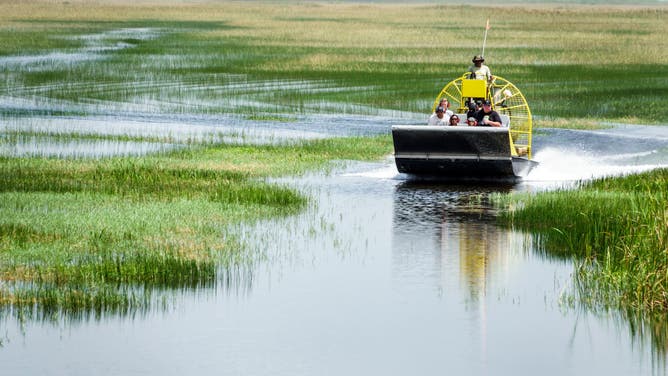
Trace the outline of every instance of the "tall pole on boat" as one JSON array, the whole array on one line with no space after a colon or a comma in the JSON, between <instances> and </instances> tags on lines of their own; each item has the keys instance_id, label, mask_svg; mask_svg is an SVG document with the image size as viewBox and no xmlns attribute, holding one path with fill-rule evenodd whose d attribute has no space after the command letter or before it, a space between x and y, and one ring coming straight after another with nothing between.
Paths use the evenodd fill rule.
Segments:
<instances>
[{"instance_id":1,"label":"tall pole on boat","mask_svg":"<svg viewBox=\"0 0 668 376\"><path fill-rule=\"evenodd\" d=\"M486 43L487 35L488 31L490 27L489 17L488 16L486 23L484 37L482 48L481 56L484 57L484 52Z\"/></svg>"}]
</instances>

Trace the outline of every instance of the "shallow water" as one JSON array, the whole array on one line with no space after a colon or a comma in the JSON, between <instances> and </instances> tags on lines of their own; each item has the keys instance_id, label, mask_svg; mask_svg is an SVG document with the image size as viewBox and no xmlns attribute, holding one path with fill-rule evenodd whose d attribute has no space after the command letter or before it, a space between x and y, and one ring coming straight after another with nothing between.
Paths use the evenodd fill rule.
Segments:
<instances>
[{"instance_id":1,"label":"shallow water","mask_svg":"<svg viewBox=\"0 0 668 376\"><path fill-rule=\"evenodd\" d=\"M22 131L41 133L67 134L71 133L97 135L141 137L173 138L180 141L190 140L202 142L219 133L243 135L249 136L242 142L260 143L268 139L305 139L322 137L360 135L371 135L389 131L388 124L397 123L396 119L383 117L316 115L293 115L285 121L274 120L268 121L247 120L243 117L227 115L200 115L148 114L72 117L42 116L9 118L0 123L0 130L17 132Z\"/></svg>"},{"instance_id":2,"label":"shallow water","mask_svg":"<svg viewBox=\"0 0 668 376\"><path fill-rule=\"evenodd\" d=\"M0 362L5 375L221 374L264 375L359 375L380 374L553 375L576 374L641 375L667 373L665 354L650 345L651 338L633 334L628 325L613 314L585 312L564 302L571 289L572 260L551 259L534 247L533 236L498 227L484 199L486 192L553 189L586 178L637 171L668 164L668 133L665 128L647 128L593 132L549 130L535 136L535 158L542 163L522 183L508 186L462 186L411 182L397 172L390 157L382 163L352 163L328 176L314 175L296 180L284 179L313 197L317 203L303 213L291 218L267 221L240 229L249 247L264 256L246 277L224 283L218 288L178 293L173 309L129 317L111 316L96 320L18 323L8 317L0 321ZM376 122L377 129L388 128L386 123Z\"/></svg>"},{"instance_id":3,"label":"shallow water","mask_svg":"<svg viewBox=\"0 0 668 376\"><path fill-rule=\"evenodd\" d=\"M534 137L534 156L541 164L520 184L499 186L463 186L413 182L397 172L391 157L380 163L352 163L330 174L283 180L312 196L315 204L297 216L238 228L245 243L261 257L247 269L224 271L216 288L165 292L173 303L170 309L95 318L71 317L17 321L8 311L0 320L0 375L195 375L392 375L425 374L488 375L628 375L667 374L665 350L652 345L652 338L634 330L614 313L590 313L570 305L572 261L550 258L536 248L533 236L498 227L484 197L491 192L536 191L571 185L581 179L623 174L668 166L668 127L619 126L603 131L540 130ZM12 85L0 98L0 105L8 115L0 120L1 147L0 155L34 155L83 158L153 153L203 142L267 143L338 136L388 133L391 123L424 121L423 115L364 108L353 104L305 103L305 108L378 114L374 116L308 115L268 103L256 94L278 90L315 91L352 90L327 81L252 81L245 77L231 77L228 86L212 87L176 82L161 82L160 96L151 95L153 82L135 82L131 87L139 93L135 102L62 101L42 95L52 89L75 90L66 82L61 87ZM133 47L121 41L128 38L154 38L162 29L127 29L83 37L84 47L74 51L59 51L40 56L0 57L0 68L7 70L50 70L107 58L110 52ZM269 111L257 114L274 120L250 120L243 115L195 115L187 110L208 106L233 110L246 106ZM45 111L95 114L88 116L39 116ZM209 104L192 93L199 89L215 92ZM104 86L105 90L127 89L123 84ZM132 137L156 139L151 142L126 141ZM175 61L182 57L163 56Z\"/></svg>"},{"instance_id":4,"label":"shallow water","mask_svg":"<svg viewBox=\"0 0 668 376\"><path fill-rule=\"evenodd\" d=\"M97 34L83 35L71 38L83 41L82 47L71 51L54 51L43 54L12 56L0 56L0 69L22 70L26 70L34 72L39 71L51 71L82 63L106 58L105 53L108 53L134 47L132 44L123 41L129 38L140 40L148 40L156 38L159 34L160 30L149 28L127 28L125 29L113 30Z\"/></svg>"},{"instance_id":5,"label":"shallow water","mask_svg":"<svg viewBox=\"0 0 668 376\"><path fill-rule=\"evenodd\" d=\"M139 156L151 153L167 152L179 147L178 145L154 142L129 141L96 139L53 139L34 136L16 137L10 142L4 140L0 134L0 156L22 157L27 156L69 158L99 158L115 156Z\"/></svg>"}]
</instances>

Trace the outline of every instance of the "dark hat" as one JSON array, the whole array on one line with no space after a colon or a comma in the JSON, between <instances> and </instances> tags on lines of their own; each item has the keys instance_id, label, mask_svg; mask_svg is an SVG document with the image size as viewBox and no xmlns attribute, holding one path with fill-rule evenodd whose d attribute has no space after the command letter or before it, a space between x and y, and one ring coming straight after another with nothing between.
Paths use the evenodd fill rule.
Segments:
<instances>
[{"instance_id":1,"label":"dark hat","mask_svg":"<svg viewBox=\"0 0 668 376\"><path fill-rule=\"evenodd\" d=\"M472 62L476 62L479 61L484 62L485 60L483 56L479 55L475 55L472 60Z\"/></svg>"},{"instance_id":2,"label":"dark hat","mask_svg":"<svg viewBox=\"0 0 668 376\"><path fill-rule=\"evenodd\" d=\"M491 106L491 102L488 100L484 100L482 104L485 105Z\"/></svg>"},{"instance_id":3,"label":"dark hat","mask_svg":"<svg viewBox=\"0 0 668 376\"><path fill-rule=\"evenodd\" d=\"M440 106L437 107L435 112L445 112L445 111L444 107Z\"/></svg>"},{"instance_id":4,"label":"dark hat","mask_svg":"<svg viewBox=\"0 0 668 376\"><path fill-rule=\"evenodd\" d=\"M475 103L474 102L470 102L468 106L469 110L473 110L473 111L477 110L477 107Z\"/></svg>"}]
</instances>

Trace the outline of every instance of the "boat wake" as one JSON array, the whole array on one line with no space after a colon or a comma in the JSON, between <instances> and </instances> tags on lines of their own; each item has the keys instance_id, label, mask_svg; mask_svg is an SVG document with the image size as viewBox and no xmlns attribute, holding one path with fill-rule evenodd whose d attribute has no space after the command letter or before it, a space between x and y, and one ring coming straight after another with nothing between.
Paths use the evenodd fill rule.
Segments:
<instances>
[{"instance_id":1,"label":"boat wake","mask_svg":"<svg viewBox=\"0 0 668 376\"><path fill-rule=\"evenodd\" d=\"M572 154L556 148L549 148L536 153L535 159L540 164L526 177L526 181L560 181L564 182L586 180L611 176L619 176L646 171L663 167L668 167L668 163L659 164L651 163L639 163L643 157L650 156L655 153L632 153L603 157L596 157Z\"/></svg>"},{"instance_id":2,"label":"boat wake","mask_svg":"<svg viewBox=\"0 0 668 376\"><path fill-rule=\"evenodd\" d=\"M583 131L556 129L550 129L536 136L536 149L532 159L540 163L522 181L521 186L546 188L567 187L577 182L599 178L639 173L659 168L668 168L668 127L655 127L635 126L630 130L623 131L619 129L596 131ZM399 173L391 156L382 166L345 173L346 176L375 179L410 180L410 175Z\"/></svg>"},{"instance_id":3,"label":"boat wake","mask_svg":"<svg viewBox=\"0 0 668 376\"><path fill-rule=\"evenodd\" d=\"M536 142L537 146L533 159L541 163L525 178L525 182L556 182L566 183L612 176L620 176L648 171L659 168L668 168L668 128L662 127L655 127L635 126L629 129L626 125L623 130L618 128L598 131L580 131L555 129L547 130L547 135L539 136Z\"/></svg>"}]
</instances>

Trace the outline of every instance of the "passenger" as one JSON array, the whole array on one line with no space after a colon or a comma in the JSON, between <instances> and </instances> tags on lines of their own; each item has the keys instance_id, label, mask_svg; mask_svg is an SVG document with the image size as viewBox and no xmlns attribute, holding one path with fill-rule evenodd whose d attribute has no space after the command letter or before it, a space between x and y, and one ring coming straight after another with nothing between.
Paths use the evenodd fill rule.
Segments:
<instances>
[{"instance_id":1,"label":"passenger","mask_svg":"<svg viewBox=\"0 0 668 376\"><path fill-rule=\"evenodd\" d=\"M467 119L473 116L475 112L479 110L480 109L476 104L475 102L470 102L468 105L468 110L466 114Z\"/></svg>"},{"instance_id":2,"label":"passenger","mask_svg":"<svg viewBox=\"0 0 668 376\"><path fill-rule=\"evenodd\" d=\"M491 108L491 103L488 99L482 102L482 109L476 112L473 116L476 119L479 126L483 126L502 127L502 120L499 114Z\"/></svg>"},{"instance_id":3,"label":"passenger","mask_svg":"<svg viewBox=\"0 0 668 376\"><path fill-rule=\"evenodd\" d=\"M458 115L454 114L450 117L449 121L449 125L452 126L457 126L459 122L459 118Z\"/></svg>"},{"instance_id":4,"label":"passenger","mask_svg":"<svg viewBox=\"0 0 668 376\"><path fill-rule=\"evenodd\" d=\"M445 110L444 117L446 120L446 122L449 121L450 116L452 116L454 112L450 110L449 109L450 105L449 101L445 98L442 98L439 102L439 107L443 107Z\"/></svg>"},{"instance_id":5,"label":"passenger","mask_svg":"<svg viewBox=\"0 0 668 376\"><path fill-rule=\"evenodd\" d=\"M475 117L469 117L467 121L468 126L478 126L477 121Z\"/></svg>"},{"instance_id":6,"label":"passenger","mask_svg":"<svg viewBox=\"0 0 668 376\"><path fill-rule=\"evenodd\" d=\"M445 117L445 113L446 109L439 105L436 109L435 113L430 116L428 120L428 125L442 125L444 126L448 124L446 119Z\"/></svg>"},{"instance_id":7,"label":"passenger","mask_svg":"<svg viewBox=\"0 0 668 376\"><path fill-rule=\"evenodd\" d=\"M469 67L469 72L471 73L470 78L473 79L486 80L489 84L494 78L489 67L483 64L485 58L480 55L477 55L472 58L473 65Z\"/></svg>"}]
</instances>

